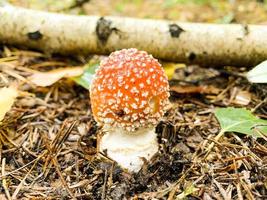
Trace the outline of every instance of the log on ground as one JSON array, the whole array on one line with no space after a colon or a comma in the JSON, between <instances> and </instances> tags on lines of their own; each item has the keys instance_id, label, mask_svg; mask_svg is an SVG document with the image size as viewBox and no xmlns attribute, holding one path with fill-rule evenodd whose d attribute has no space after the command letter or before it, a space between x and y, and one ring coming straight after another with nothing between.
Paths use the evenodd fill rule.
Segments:
<instances>
[{"instance_id":1,"label":"log on ground","mask_svg":"<svg viewBox=\"0 0 267 200\"><path fill-rule=\"evenodd\" d=\"M172 61L184 63L197 63L206 66L223 66L227 65L238 66L251 66L267 59L267 26L262 25L220 24L188 23L173 21L145 19L138 19L122 17L114 17L108 16L104 17L94 16L76 16L44 12L10 6L8 4L0 7L0 43L39 50L50 53L71 54L108 54L115 50L134 47L143 50L147 51L157 58Z\"/></svg>"}]
</instances>

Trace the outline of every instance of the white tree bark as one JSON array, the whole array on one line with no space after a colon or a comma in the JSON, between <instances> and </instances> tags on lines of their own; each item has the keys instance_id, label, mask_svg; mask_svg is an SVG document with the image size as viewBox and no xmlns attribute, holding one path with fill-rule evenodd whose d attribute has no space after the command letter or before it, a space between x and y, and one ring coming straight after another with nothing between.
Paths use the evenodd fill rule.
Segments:
<instances>
[{"instance_id":1,"label":"white tree bark","mask_svg":"<svg viewBox=\"0 0 267 200\"><path fill-rule=\"evenodd\" d=\"M212 24L190 23L184 23L173 21L155 20L114 17L82 16L75 16L43 12L26 9L10 6L0 6L0 43L14 45L21 47L36 49L51 53L72 54L107 54L118 49L133 47L147 51L157 58L178 62L191 63L198 63L203 65L216 66L228 65L243 66L248 66L256 64L267 59L267 26L259 25L244 25L236 24L226 25Z\"/></svg>"}]
</instances>

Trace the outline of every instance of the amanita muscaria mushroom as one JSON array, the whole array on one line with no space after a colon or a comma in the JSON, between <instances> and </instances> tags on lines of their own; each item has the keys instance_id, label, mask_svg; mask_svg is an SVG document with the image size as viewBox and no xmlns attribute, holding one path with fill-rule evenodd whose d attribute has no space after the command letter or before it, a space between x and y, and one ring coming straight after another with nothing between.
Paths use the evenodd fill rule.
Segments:
<instances>
[{"instance_id":1,"label":"amanita muscaria mushroom","mask_svg":"<svg viewBox=\"0 0 267 200\"><path fill-rule=\"evenodd\" d=\"M107 59L102 61L96 73L90 89L90 96L93 115L98 124L103 127L105 133L100 141L100 151L106 152L108 156L114 160L122 167L132 172L138 172L143 164L144 160L149 160L158 150L157 136L155 133L155 127L164 114L169 103L169 87L168 80L160 63L150 55L143 51L138 51L137 49L131 48L113 52Z\"/></svg>"}]
</instances>

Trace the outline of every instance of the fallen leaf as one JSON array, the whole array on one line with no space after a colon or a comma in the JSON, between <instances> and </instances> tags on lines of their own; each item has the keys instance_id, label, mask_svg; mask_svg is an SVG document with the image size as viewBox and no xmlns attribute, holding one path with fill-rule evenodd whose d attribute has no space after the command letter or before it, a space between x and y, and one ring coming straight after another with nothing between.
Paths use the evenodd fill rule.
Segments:
<instances>
[{"instance_id":1,"label":"fallen leaf","mask_svg":"<svg viewBox=\"0 0 267 200\"><path fill-rule=\"evenodd\" d=\"M249 111L245 109L241 108L235 108L229 107L231 108L219 108L215 110L215 115L219 122L221 127L221 131L219 131L223 133L226 132L236 132L244 134L251 135L257 137L263 137L259 133L254 130L254 128L257 128L263 135L267 135L267 120L264 120L259 118L255 116Z\"/></svg>"},{"instance_id":2,"label":"fallen leaf","mask_svg":"<svg viewBox=\"0 0 267 200\"><path fill-rule=\"evenodd\" d=\"M213 94L218 94L220 90L217 88L213 86L172 86L170 89L170 90L180 94L187 93L196 93Z\"/></svg>"},{"instance_id":3,"label":"fallen leaf","mask_svg":"<svg viewBox=\"0 0 267 200\"><path fill-rule=\"evenodd\" d=\"M7 88L7 87L0 89L0 97L1 95L0 102L0 121L2 121L5 115L11 108L18 94L18 92L15 88L11 87Z\"/></svg>"},{"instance_id":4,"label":"fallen leaf","mask_svg":"<svg viewBox=\"0 0 267 200\"><path fill-rule=\"evenodd\" d=\"M169 80L172 79L176 69L180 68L184 68L187 66L184 64L180 64L169 62L163 62L162 65L165 72L168 77Z\"/></svg>"},{"instance_id":5,"label":"fallen leaf","mask_svg":"<svg viewBox=\"0 0 267 200\"><path fill-rule=\"evenodd\" d=\"M266 60L255 67L247 73L247 79L252 83L267 83L267 60Z\"/></svg>"},{"instance_id":6,"label":"fallen leaf","mask_svg":"<svg viewBox=\"0 0 267 200\"><path fill-rule=\"evenodd\" d=\"M238 91L234 99L233 103L241 105L248 105L250 103L251 99L251 93L250 93L247 91Z\"/></svg>"},{"instance_id":7,"label":"fallen leaf","mask_svg":"<svg viewBox=\"0 0 267 200\"><path fill-rule=\"evenodd\" d=\"M99 63L93 63L91 64L87 64L84 69L84 72L79 76L70 78L73 80L78 84L85 88L85 89L89 89L90 87L91 82L94 76L95 72L99 65Z\"/></svg>"},{"instance_id":8,"label":"fallen leaf","mask_svg":"<svg viewBox=\"0 0 267 200\"><path fill-rule=\"evenodd\" d=\"M47 72L37 72L35 73L31 76L29 78L30 81L35 84L35 85L44 87L49 86L55 83L61 79L63 78L74 77L81 75L84 71L83 67L69 67L67 68L61 68Z\"/></svg>"}]
</instances>

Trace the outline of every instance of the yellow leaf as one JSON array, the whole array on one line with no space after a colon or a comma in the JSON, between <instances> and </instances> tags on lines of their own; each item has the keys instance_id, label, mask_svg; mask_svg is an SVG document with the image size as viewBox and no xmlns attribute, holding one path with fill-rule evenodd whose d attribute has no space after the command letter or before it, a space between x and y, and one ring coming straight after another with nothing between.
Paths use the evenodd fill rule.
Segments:
<instances>
[{"instance_id":1,"label":"yellow leaf","mask_svg":"<svg viewBox=\"0 0 267 200\"><path fill-rule=\"evenodd\" d=\"M183 64L179 64L170 62L166 62L162 63L164 70L166 74L167 75L169 80L172 79L173 75L174 74L176 69L181 68L183 68L187 65Z\"/></svg>"},{"instance_id":2,"label":"yellow leaf","mask_svg":"<svg viewBox=\"0 0 267 200\"><path fill-rule=\"evenodd\" d=\"M61 68L47 72L35 72L31 77L30 75L29 80L35 84L35 85L44 87L49 86L55 83L61 79L64 78L66 78L80 76L84 71L83 67L70 67L66 68Z\"/></svg>"},{"instance_id":3,"label":"yellow leaf","mask_svg":"<svg viewBox=\"0 0 267 200\"><path fill-rule=\"evenodd\" d=\"M18 92L15 88L11 87L7 88L5 87L0 89L0 121L2 121L5 115L11 108L18 94Z\"/></svg>"}]
</instances>

